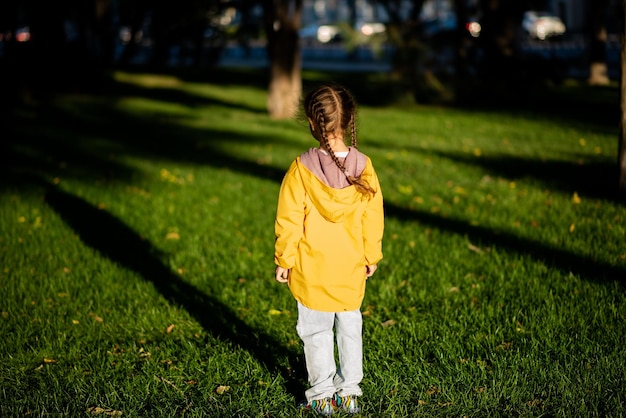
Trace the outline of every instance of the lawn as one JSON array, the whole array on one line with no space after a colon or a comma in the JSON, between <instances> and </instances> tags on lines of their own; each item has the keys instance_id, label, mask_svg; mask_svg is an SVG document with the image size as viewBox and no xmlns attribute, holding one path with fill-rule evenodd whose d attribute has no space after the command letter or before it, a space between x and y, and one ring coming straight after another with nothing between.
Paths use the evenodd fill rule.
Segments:
<instances>
[{"instance_id":1,"label":"lawn","mask_svg":"<svg viewBox=\"0 0 626 418\"><path fill-rule=\"evenodd\" d=\"M7 118L0 146L0 416L247 417L300 417L297 405L306 386L301 347L295 331L296 307L287 287L273 281L273 225L279 182L295 156L314 145L306 125L297 120L272 121L265 114L265 86L175 76L118 72L97 91L67 93L44 100L31 99ZM614 198L618 126L617 88L597 89L566 85L541 98L538 106L502 106L451 108L412 105L378 106L366 99L366 92L354 88L357 98L363 97L358 124L360 149L372 158L384 191L386 216L383 263L369 283L363 307L365 366L363 417L573 417L618 417L626 415L626 293L626 206Z\"/></svg>"}]
</instances>

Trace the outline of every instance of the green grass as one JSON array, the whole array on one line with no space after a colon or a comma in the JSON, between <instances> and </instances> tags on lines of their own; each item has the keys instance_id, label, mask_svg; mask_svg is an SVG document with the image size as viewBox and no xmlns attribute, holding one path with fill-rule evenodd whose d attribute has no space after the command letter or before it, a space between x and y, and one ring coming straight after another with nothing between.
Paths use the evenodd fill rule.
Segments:
<instances>
[{"instance_id":1,"label":"green grass","mask_svg":"<svg viewBox=\"0 0 626 418\"><path fill-rule=\"evenodd\" d=\"M69 94L19 107L10 119L0 150L0 416L293 417L306 384L300 345L295 329L295 304L286 287L273 281L273 223L279 183L292 158L314 144L305 126L296 121L272 121L266 116L264 87L145 74L117 73L114 81L95 93ZM613 198L618 121L608 112L618 91L564 87L554 92L568 97L566 106L499 106L458 109L416 106L361 107L359 125L360 148L374 160L385 196L386 220L383 263L369 283L364 305L365 367L363 417L449 416L614 417L625 416L626 260L626 207Z\"/></svg>"}]
</instances>

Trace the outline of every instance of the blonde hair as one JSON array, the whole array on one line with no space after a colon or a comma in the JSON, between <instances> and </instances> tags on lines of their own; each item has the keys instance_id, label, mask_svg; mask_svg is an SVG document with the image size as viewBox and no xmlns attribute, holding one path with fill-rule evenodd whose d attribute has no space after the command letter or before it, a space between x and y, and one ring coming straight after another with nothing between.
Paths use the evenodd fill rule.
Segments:
<instances>
[{"instance_id":1,"label":"blonde hair","mask_svg":"<svg viewBox=\"0 0 626 418\"><path fill-rule=\"evenodd\" d=\"M328 133L339 133L343 136L349 129L351 138L351 146L357 149L356 122L356 101L350 92L342 86L329 84L319 86L308 94L304 100L304 110L311 126L311 133L320 143L321 147L328 153L336 165L346 176L350 184L355 186L360 193L371 196L376 192L359 174L355 177L350 175L343 164L331 149L328 137Z\"/></svg>"}]
</instances>

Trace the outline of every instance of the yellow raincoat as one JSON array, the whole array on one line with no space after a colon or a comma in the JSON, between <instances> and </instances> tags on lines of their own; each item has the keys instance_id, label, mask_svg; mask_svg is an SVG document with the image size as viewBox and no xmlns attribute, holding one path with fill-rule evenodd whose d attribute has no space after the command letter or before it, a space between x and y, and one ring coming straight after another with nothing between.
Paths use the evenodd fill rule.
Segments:
<instances>
[{"instance_id":1,"label":"yellow raincoat","mask_svg":"<svg viewBox=\"0 0 626 418\"><path fill-rule=\"evenodd\" d=\"M353 185L340 189L330 187L304 166L298 157L291 165L284 178L280 189L275 226L275 264L290 270L289 287L295 299L310 309L329 312L349 311L359 309L364 298L366 278L366 266L377 264L382 258L382 240L384 223L383 198L378 179L371 161L367 158L362 177L376 192L372 198L359 193Z\"/></svg>"}]
</instances>

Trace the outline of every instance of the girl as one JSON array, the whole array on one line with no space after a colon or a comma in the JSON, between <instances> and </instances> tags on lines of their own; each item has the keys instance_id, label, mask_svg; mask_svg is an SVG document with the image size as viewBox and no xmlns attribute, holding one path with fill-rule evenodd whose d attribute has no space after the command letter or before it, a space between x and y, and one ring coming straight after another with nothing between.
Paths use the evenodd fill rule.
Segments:
<instances>
[{"instance_id":1,"label":"girl","mask_svg":"<svg viewBox=\"0 0 626 418\"><path fill-rule=\"evenodd\" d=\"M281 283L287 283L298 307L297 333L302 340L310 387L305 393L307 401L306 408L327 416L339 409L352 413L360 412L358 397L363 394L359 386L363 376L362 363L362 319L360 308L364 296L366 279L373 275L382 256L382 242L384 219L382 194L377 176L369 158L357 150L355 119L357 107L352 96L343 86L323 85L309 93L304 101L304 109L312 135L319 143L319 148L310 148L292 163L283 180L279 194L275 224L275 279ZM339 367L335 364L334 333L336 333ZM344 140L349 131L352 145L346 146Z\"/></svg>"}]
</instances>

